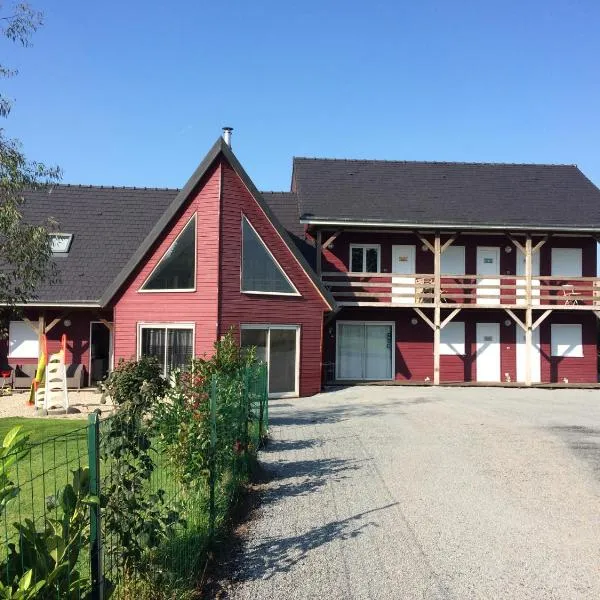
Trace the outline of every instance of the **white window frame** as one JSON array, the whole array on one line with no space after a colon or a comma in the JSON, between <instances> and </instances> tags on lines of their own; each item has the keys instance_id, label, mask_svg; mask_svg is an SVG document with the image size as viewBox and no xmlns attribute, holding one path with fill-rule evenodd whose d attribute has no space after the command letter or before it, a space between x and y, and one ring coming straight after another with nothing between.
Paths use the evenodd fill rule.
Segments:
<instances>
[{"instance_id":1,"label":"white window frame","mask_svg":"<svg viewBox=\"0 0 600 600\"><path fill-rule=\"evenodd\" d=\"M49 234L51 250L54 256L65 256L69 253L73 238L73 234L57 232L54 232ZM56 250L52 248L53 241L60 238L66 240L66 248L63 250Z\"/></svg>"},{"instance_id":2,"label":"white window frame","mask_svg":"<svg viewBox=\"0 0 600 600\"><path fill-rule=\"evenodd\" d=\"M385 381L394 381L396 374L395 360L396 350L396 340L395 321L366 321L346 320L338 321L336 323L336 343L335 347L336 367L336 380L343 381L355 381L355 378L343 378L338 376L339 372L339 366L340 362L339 355L339 333L340 325L382 325L391 326L392 345L391 352L391 377ZM361 379L358 381L380 381L380 378L366 378L365 379Z\"/></svg>"},{"instance_id":3,"label":"white window frame","mask_svg":"<svg viewBox=\"0 0 600 600\"><path fill-rule=\"evenodd\" d=\"M583 332L581 324L574 323L570 324L551 324L551 356L555 357L572 358L580 358L584 356L583 349ZM555 339L559 332L566 332L571 330L571 334L577 335L579 339L579 343L571 344L565 348L559 349L559 346L565 346L564 342L558 343ZM578 334L575 334L575 330L577 330Z\"/></svg>"},{"instance_id":4,"label":"white window frame","mask_svg":"<svg viewBox=\"0 0 600 600\"><path fill-rule=\"evenodd\" d=\"M286 296L300 297L301 295L282 267L279 262L274 256L256 229L246 215L242 212L242 218L240 222L240 290L242 294L261 295ZM243 245L243 228L244 220L249 225L281 273L293 289L293 292L276 292L248 290L243 289Z\"/></svg>"},{"instance_id":5,"label":"white window frame","mask_svg":"<svg viewBox=\"0 0 600 600\"><path fill-rule=\"evenodd\" d=\"M195 323L175 322L138 322L137 327L137 359L139 360L142 356L141 352L142 346L142 329L165 329L165 354L162 363L162 369L163 377L167 377L169 373L166 373L168 345L167 342L169 329L187 329L192 330L192 357L195 357Z\"/></svg>"},{"instance_id":6,"label":"white window frame","mask_svg":"<svg viewBox=\"0 0 600 600\"><path fill-rule=\"evenodd\" d=\"M440 355L453 356L463 356L466 354L465 347L465 323L460 321L451 321L442 328L440 332ZM456 343L452 343L444 340L444 331L447 337L453 330L456 332L460 329L460 336L463 341Z\"/></svg>"},{"instance_id":7,"label":"white window frame","mask_svg":"<svg viewBox=\"0 0 600 600\"><path fill-rule=\"evenodd\" d=\"M299 391L300 361L301 347L301 325L295 324L253 323L244 323L240 325L240 345L241 343L241 331L246 330L267 330L266 349L267 379L267 390L269 386L270 352L270 329L289 330L296 330L295 382L295 388L293 392L273 393L268 392L269 398L299 397Z\"/></svg>"},{"instance_id":8,"label":"white window frame","mask_svg":"<svg viewBox=\"0 0 600 600\"><path fill-rule=\"evenodd\" d=\"M440 263L440 273L442 277L460 277L466 275L465 250L465 245L451 245L441 254ZM462 268L460 273L453 273L445 272L443 264L444 262L444 257L448 252L453 250L456 251L460 251L462 259Z\"/></svg>"},{"instance_id":9,"label":"white window frame","mask_svg":"<svg viewBox=\"0 0 600 600\"><path fill-rule=\"evenodd\" d=\"M28 325L26 321L20 321L16 320L14 321L10 321L9 326L8 354L7 358L12 359L38 359L40 350L39 345L39 335ZM12 341L14 340L13 327L17 324L33 336L35 336L35 340L25 339L26 349L35 342L37 348L36 352L31 354L28 352L24 354L20 352L15 354L12 350Z\"/></svg>"},{"instance_id":10,"label":"white window frame","mask_svg":"<svg viewBox=\"0 0 600 600\"><path fill-rule=\"evenodd\" d=\"M175 238L160 257L150 273L141 285L138 290L139 293L171 293L175 292L182 293L192 293L197 291L197 272L198 232L198 221L197 212L194 212L183 226ZM174 289L144 289L144 287L151 278L160 265L163 259L177 242L184 232L192 219L195 219L195 229L194 227L195 243L194 270L194 284L193 288Z\"/></svg>"},{"instance_id":11,"label":"white window frame","mask_svg":"<svg viewBox=\"0 0 600 600\"><path fill-rule=\"evenodd\" d=\"M358 271L352 271L352 253L353 249L359 248L363 250L363 255L362 262L363 270L359 272L366 272L366 258L368 249L377 249L377 273L381 273L381 244L350 244L349 251L348 271L351 273L358 273Z\"/></svg>"}]
</instances>

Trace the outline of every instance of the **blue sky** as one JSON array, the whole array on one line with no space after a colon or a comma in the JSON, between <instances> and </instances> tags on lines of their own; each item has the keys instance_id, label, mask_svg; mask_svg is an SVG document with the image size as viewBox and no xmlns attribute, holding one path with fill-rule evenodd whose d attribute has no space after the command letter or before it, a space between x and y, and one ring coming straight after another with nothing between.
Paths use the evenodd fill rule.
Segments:
<instances>
[{"instance_id":1,"label":"blue sky","mask_svg":"<svg viewBox=\"0 0 600 600\"><path fill-rule=\"evenodd\" d=\"M489 2L479 0L387 2L317 1L196 2L29 0L46 13L46 23L28 50L0 43L3 60L21 70L19 76L0 85L17 103L5 125L9 134L21 138L28 156L62 166L66 183L181 187L226 124L234 127L234 150L260 189L289 189L292 155L360 158L575 163L600 186L600 3L596 0L538 0Z\"/></svg>"}]
</instances>

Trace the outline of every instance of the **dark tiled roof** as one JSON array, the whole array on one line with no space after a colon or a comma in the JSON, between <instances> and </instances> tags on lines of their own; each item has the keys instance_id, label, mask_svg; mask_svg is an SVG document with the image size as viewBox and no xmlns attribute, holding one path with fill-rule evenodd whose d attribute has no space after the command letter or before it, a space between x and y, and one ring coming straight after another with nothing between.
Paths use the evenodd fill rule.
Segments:
<instances>
[{"instance_id":1,"label":"dark tiled roof","mask_svg":"<svg viewBox=\"0 0 600 600\"><path fill-rule=\"evenodd\" d=\"M300 218L319 220L373 222L472 227L488 226L565 228L600 229L600 190L574 165L558 165L419 162L294 158L294 188L298 196Z\"/></svg>"},{"instance_id":2,"label":"dark tiled roof","mask_svg":"<svg viewBox=\"0 0 600 600\"><path fill-rule=\"evenodd\" d=\"M28 192L21 210L25 220L30 223L37 223L49 217L53 218L59 223L58 232L74 234L69 254L55 259L61 280L55 285L44 285L38 290L36 302L61 302L65 303L98 302L105 290L136 250L177 194L178 190L168 189L103 187L58 185L47 190Z\"/></svg>"},{"instance_id":3,"label":"dark tiled roof","mask_svg":"<svg viewBox=\"0 0 600 600\"><path fill-rule=\"evenodd\" d=\"M296 194L292 192L261 192L263 197L280 223L287 231L295 244L313 268L315 264L316 252L314 245L305 239L305 226L301 224L299 219L298 200Z\"/></svg>"}]
</instances>

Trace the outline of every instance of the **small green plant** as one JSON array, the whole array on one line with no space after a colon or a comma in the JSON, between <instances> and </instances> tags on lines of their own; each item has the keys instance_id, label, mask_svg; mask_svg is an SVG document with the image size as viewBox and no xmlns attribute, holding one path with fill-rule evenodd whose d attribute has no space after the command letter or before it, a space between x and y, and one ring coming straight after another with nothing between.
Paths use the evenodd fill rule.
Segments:
<instances>
[{"instance_id":1,"label":"small green plant","mask_svg":"<svg viewBox=\"0 0 600 600\"><path fill-rule=\"evenodd\" d=\"M152 563L147 558L171 532L174 526L182 523L177 510L166 505L164 489L150 492L150 481L156 466L151 454L154 431L153 412L166 390L168 385L161 375L161 371L157 361L151 358L143 358L138 361L121 362L104 384L104 388L118 407L117 413L103 423L100 450L100 458L107 466L107 476L103 479L101 499L108 554L126 572L133 570L147 572L152 569Z\"/></svg>"},{"instance_id":2,"label":"small green plant","mask_svg":"<svg viewBox=\"0 0 600 600\"><path fill-rule=\"evenodd\" d=\"M19 600L61 598L88 598L90 591L89 579L80 574L77 568L80 551L89 549L89 505L98 503L99 499L89 494L89 470L80 468L72 472L72 482L63 487L56 495L47 499L47 510L56 512L56 518L45 517L43 527L40 531L30 519L12 525L18 532L18 543L9 543L7 558L0 563L0 599ZM7 470L28 454L28 436L22 432L22 427L18 426L9 431L4 440L0 454L0 516L9 503L19 495L19 488L11 480Z\"/></svg>"}]
</instances>

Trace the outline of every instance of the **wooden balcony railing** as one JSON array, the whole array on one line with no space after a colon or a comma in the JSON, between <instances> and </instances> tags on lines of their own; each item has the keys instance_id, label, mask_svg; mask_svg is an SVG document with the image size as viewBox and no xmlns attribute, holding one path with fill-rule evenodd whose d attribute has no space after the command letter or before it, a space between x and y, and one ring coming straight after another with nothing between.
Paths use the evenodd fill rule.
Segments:
<instances>
[{"instance_id":1,"label":"wooden balcony railing","mask_svg":"<svg viewBox=\"0 0 600 600\"><path fill-rule=\"evenodd\" d=\"M411 274L324 272L321 278L341 306L367 306L436 305L435 278L433 274ZM496 306L504 308L518 308L527 306L527 284L525 276L504 275L500 276L482 275L465 275L461 276L441 276L439 302L448 307L461 307ZM531 306L543 308L600 309L600 279L593 277L554 276L533 276L531 282Z\"/></svg>"}]
</instances>

